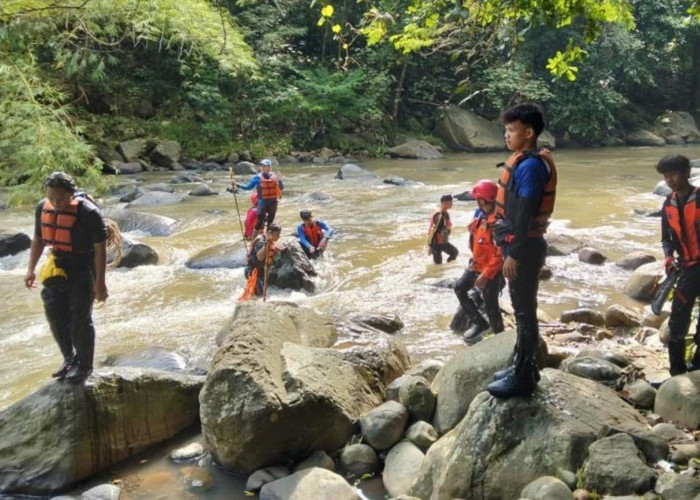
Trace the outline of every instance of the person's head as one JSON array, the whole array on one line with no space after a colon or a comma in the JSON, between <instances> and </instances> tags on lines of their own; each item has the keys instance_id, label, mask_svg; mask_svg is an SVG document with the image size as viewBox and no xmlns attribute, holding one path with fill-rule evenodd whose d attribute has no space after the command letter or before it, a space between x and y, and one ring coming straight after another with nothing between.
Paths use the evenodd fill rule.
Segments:
<instances>
[{"instance_id":1,"label":"person's head","mask_svg":"<svg viewBox=\"0 0 700 500\"><path fill-rule=\"evenodd\" d=\"M262 171L265 172L269 172L272 166L272 161L269 159L264 159L259 162L259 166L260 166Z\"/></svg>"},{"instance_id":2,"label":"person's head","mask_svg":"<svg viewBox=\"0 0 700 500\"><path fill-rule=\"evenodd\" d=\"M300 211L300 217L305 224L312 224L313 222L313 218L311 210L305 209Z\"/></svg>"},{"instance_id":3,"label":"person's head","mask_svg":"<svg viewBox=\"0 0 700 500\"><path fill-rule=\"evenodd\" d=\"M498 185L494 182L490 180L480 180L472 187L471 195L477 202L480 209L489 214L495 207L495 201L498 190Z\"/></svg>"},{"instance_id":4,"label":"person's head","mask_svg":"<svg viewBox=\"0 0 700 500\"><path fill-rule=\"evenodd\" d=\"M280 226L274 223L268 225L267 230L267 236L273 241L275 241L279 239L282 230Z\"/></svg>"},{"instance_id":5,"label":"person's head","mask_svg":"<svg viewBox=\"0 0 700 500\"><path fill-rule=\"evenodd\" d=\"M440 200L442 209L448 209L452 207L453 202L453 198L451 194L449 194L441 196Z\"/></svg>"},{"instance_id":6,"label":"person's head","mask_svg":"<svg viewBox=\"0 0 700 500\"><path fill-rule=\"evenodd\" d=\"M258 202L258 195L257 193L253 193L250 197L250 201L253 206L256 206Z\"/></svg>"},{"instance_id":7,"label":"person's head","mask_svg":"<svg viewBox=\"0 0 700 500\"><path fill-rule=\"evenodd\" d=\"M54 172L45 179L44 184L46 191L46 196L49 202L58 210L63 210L67 208L70 203L72 198L76 191L77 187L73 179L67 174L63 172Z\"/></svg>"},{"instance_id":8,"label":"person's head","mask_svg":"<svg viewBox=\"0 0 700 500\"><path fill-rule=\"evenodd\" d=\"M674 191L682 191L690 186L689 180L691 169L690 161L687 157L680 155L667 155L658 162L656 166L656 171L663 175L665 181L670 189Z\"/></svg>"},{"instance_id":9,"label":"person's head","mask_svg":"<svg viewBox=\"0 0 700 500\"><path fill-rule=\"evenodd\" d=\"M529 103L522 103L514 106L506 110L502 115L502 120L505 126L505 140L507 148L512 151L522 151L535 148L537 144L537 139L544 129L544 115L542 110L538 105Z\"/></svg>"}]
</instances>

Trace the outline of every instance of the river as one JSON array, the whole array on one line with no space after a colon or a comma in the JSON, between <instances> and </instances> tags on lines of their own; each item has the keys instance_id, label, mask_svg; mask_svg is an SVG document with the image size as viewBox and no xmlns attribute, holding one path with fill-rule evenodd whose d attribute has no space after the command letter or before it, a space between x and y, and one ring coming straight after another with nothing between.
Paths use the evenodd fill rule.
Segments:
<instances>
[{"instance_id":1,"label":"river","mask_svg":"<svg viewBox=\"0 0 700 500\"><path fill-rule=\"evenodd\" d=\"M496 164L506 158L506 153L483 154L450 154L444 159L427 161L376 159L357 163L376 175L377 179L334 179L339 165L283 165L280 170L286 187L276 220L290 237L299 221L299 209L311 207L315 216L330 223L337 232L325 257L315 263L318 273L316 294L271 289L270 300L289 300L339 317L356 312L398 315L406 325L400 335L414 361L426 358L448 359L465 345L448 327L458 302L451 290L432 286L439 280L460 276L467 262L467 226L476 204L456 200L451 213L454 227L452 241L462 252L455 262L438 266L425 253L425 239L430 215L436 210L441 194L466 192L479 178L497 179ZM154 247L160 255L159 265L108 271L109 300L94 312L97 335L95 359L97 368L107 358L137 353L153 348L176 352L190 364L204 366L213 353L216 333L231 315L244 282L242 269L191 270L183 264L200 250L221 243L242 241L232 195L224 191L229 179L227 172L208 172L203 174L220 195L207 197L189 197L178 205L138 208L180 220L178 231L168 238L126 234ZM651 193L660 178L653 167L662 155L677 153L700 159L700 147L670 148L617 148L555 151L559 175L556 209L550 232L574 235L610 258L604 266L580 264L576 255L547 258L554 276L540 286L540 308L556 320L563 310L584 306L602 309L615 302L641 309L642 305L621 294L629 273L612 264L631 251L648 250L661 258L659 218L636 216L633 209L658 210L663 199ZM26 290L22 284L29 252L0 259L0 357L0 410L41 387L61 361L44 317L39 290ZM33 232L33 206L0 211L0 228L7 231ZM170 181L173 172L132 175L149 183ZM387 177L402 177L416 183L400 187L381 182ZM247 197L238 195L242 216L248 206ZM328 199L316 202L310 193L323 193ZM189 191L190 185L175 185L177 190Z\"/></svg>"}]
</instances>

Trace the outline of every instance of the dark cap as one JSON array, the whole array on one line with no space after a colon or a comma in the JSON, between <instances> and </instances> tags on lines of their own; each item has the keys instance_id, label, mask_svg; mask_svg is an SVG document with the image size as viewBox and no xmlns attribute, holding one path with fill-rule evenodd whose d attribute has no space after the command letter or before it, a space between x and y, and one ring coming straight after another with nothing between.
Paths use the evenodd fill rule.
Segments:
<instances>
[{"instance_id":1,"label":"dark cap","mask_svg":"<svg viewBox=\"0 0 700 500\"><path fill-rule=\"evenodd\" d=\"M306 220L312 217L312 213L311 210L307 209L305 209L300 211L300 217L302 220Z\"/></svg>"},{"instance_id":2,"label":"dark cap","mask_svg":"<svg viewBox=\"0 0 700 500\"><path fill-rule=\"evenodd\" d=\"M44 187L51 188L60 188L66 191L73 193L78 189L72 177L63 172L57 171L51 174L45 179L44 183Z\"/></svg>"},{"instance_id":3,"label":"dark cap","mask_svg":"<svg viewBox=\"0 0 700 500\"><path fill-rule=\"evenodd\" d=\"M441 196L440 201L442 202L453 201L453 198L451 194L449 194Z\"/></svg>"}]
</instances>

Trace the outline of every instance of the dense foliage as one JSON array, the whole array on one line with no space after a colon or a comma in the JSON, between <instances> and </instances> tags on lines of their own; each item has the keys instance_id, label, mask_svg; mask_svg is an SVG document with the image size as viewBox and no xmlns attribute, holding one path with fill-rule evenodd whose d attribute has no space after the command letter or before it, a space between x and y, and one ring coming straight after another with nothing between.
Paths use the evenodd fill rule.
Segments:
<instances>
[{"instance_id":1,"label":"dense foliage","mask_svg":"<svg viewBox=\"0 0 700 500\"><path fill-rule=\"evenodd\" d=\"M66 0L62 1L10 0L0 4L0 184L36 188L47 172L61 168L87 181L96 182L102 165L95 153L112 149L118 141L138 137L178 140L187 156L202 157L249 149L255 157L323 146L378 154L397 135L406 133L429 139L439 109L453 103L494 119L504 107L524 99L541 103L548 113L550 131L586 144L599 144L630 129L648 126L653 117L667 109L697 112L700 105L700 37L698 0L480 0Z\"/></svg>"}]
</instances>

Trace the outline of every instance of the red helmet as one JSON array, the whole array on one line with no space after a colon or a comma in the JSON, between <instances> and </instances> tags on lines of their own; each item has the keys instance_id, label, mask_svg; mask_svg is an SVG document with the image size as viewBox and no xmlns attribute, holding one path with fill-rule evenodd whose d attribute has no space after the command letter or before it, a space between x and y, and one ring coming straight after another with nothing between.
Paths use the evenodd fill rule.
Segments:
<instances>
[{"instance_id":1,"label":"red helmet","mask_svg":"<svg viewBox=\"0 0 700 500\"><path fill-rule=\"evenodd\" d=\"M498 185L494 182L490 180L479 180L474 186L471 192L471 196L475 199L482 199L488 202L493 202L496 198L497 193L498 189Z\"/></svg>"}]
</instances>

